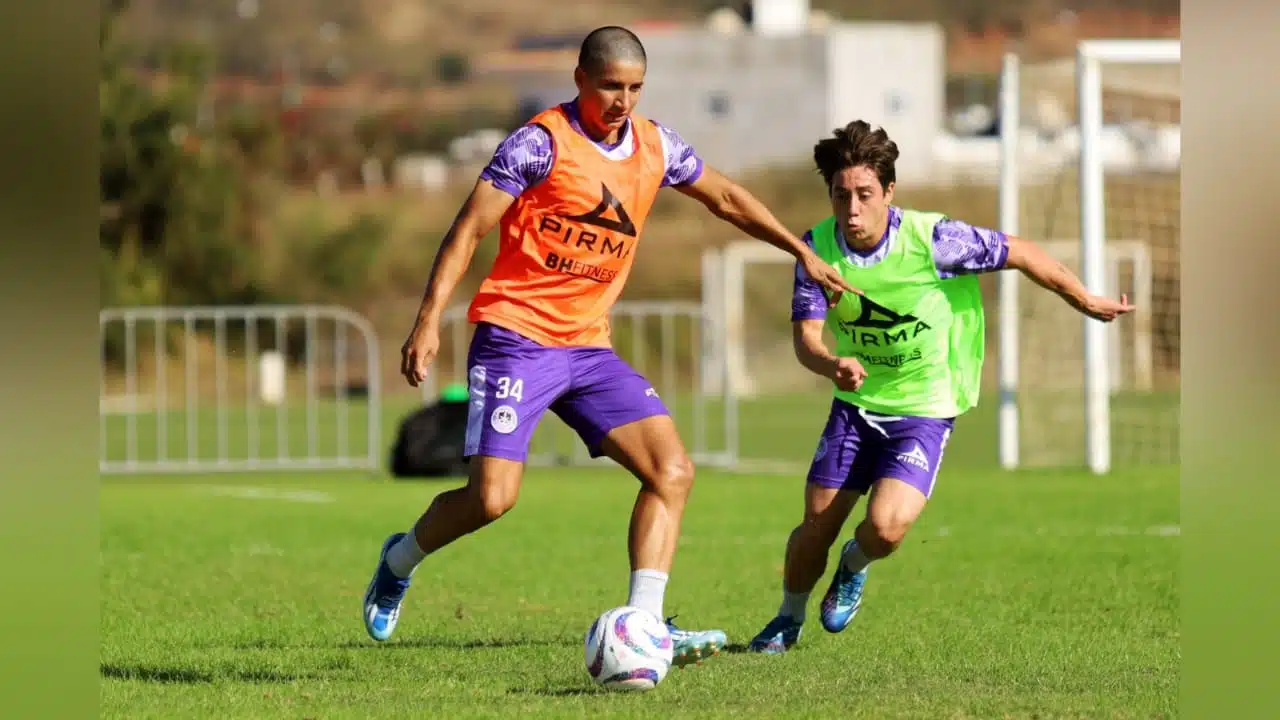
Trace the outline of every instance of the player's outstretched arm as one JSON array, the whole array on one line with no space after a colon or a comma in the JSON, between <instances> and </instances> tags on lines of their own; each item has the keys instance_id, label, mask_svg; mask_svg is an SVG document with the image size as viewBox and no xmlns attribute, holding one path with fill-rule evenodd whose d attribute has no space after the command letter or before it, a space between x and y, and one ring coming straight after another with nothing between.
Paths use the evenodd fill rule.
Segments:
<instances>
[{"instance_id":1,"label":"player's outstretched arm","mask_svg":"<svg viewBox=\"0 0 1280 720\"><path fill-rule=\"evenodd\" d=\"M402 350L402 372L410 384L415 387L425 379L427 366L433 360L439 345L439 323L453 292L470 265L479 241L494 228L502 216L514 201L514 196L497 188L488 179L481 179L477 183L463 205L437 251L414 326Z\"/></svg>"},{"instance_id":2,"label":"player's outstretched arm","mask_svg":"<svg viewBox=\"0 0 1280 720\"><path fill-rule=\"evenodd\" d=\"M749 235L788 252L800 262L809 275L831 294L830 303L834 306L842 292L862 293L847 283L838 271L822 260L792 233L756 198L747 190L711 167L704 166L702 172L694 182L674 186L682 193L699 201L717 217L733 225Z\"/></svg>"},{"instance_id":3,"label":"player's outstretched arm","mask_svg":"<svg viewBox=\"0 0 1280 720\"><path fill-rule=\"evenodd\" d=\"M840 358L830 352L823 341L824 319L804 319L793 322L793 345L796 357L802 366L820 376L831 380L839 389L847 391L856 391L861 385L866 376L865 370L855 358L848 357Z\"/></svg>"},{"instance_id":4,"label":"player's outstretched arm","mask_svg":"<svg viewBox=\"0 0 1280 720\"><path fill-rule=\"evenodd\" d=\"M1032 241L1008 235L1008 253L1005 267L1018 270L1038 285L1057 294L1078 311L1094 319L1106 322L1133 311L1135 307L1128 303L1126 295L1122 295L1119 301L1092 294L1072 271L1048 254Z\"/></svg>"}]
</instances>

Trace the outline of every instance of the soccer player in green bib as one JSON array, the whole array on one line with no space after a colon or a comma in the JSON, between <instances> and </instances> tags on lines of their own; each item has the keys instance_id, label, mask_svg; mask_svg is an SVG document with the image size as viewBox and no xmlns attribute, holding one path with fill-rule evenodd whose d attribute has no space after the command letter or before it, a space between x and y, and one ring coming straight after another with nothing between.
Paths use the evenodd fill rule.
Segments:
<instances>
[{"instance_id":1,"label":"soccer player in green bib","mask_svg":"<svg viewBox=\"0 0 1280 720\"><path fill-rule=\"evenodd\" d=\"M1119 302L1091 294L1074 274L1029 241L938 215L893 206L897 147L884 130L856 120L815 145L814 163L827 184L833 215L814 226L802 239L865 295L843 294L831 309L821 287L796 268L792 313L795 352L802 366L834 383L834 399L806 479L803 522L794 529L786 546L783 601L777 614L749 644L752 652L781 653L799 641L809 596L825 571L827 556L858 499L869 492L866 515L843 548L840 561L820 606L822 626L834 634L846 629L860 608L869 565L897 550L929 499L955 418L976 405L984 356L984 311L977 274L1016 269L1090 318L1107 322L1134 310L1123 295ZM823 343L824 326L837 338L834 354Z\"/></svg>"}]
</instances>

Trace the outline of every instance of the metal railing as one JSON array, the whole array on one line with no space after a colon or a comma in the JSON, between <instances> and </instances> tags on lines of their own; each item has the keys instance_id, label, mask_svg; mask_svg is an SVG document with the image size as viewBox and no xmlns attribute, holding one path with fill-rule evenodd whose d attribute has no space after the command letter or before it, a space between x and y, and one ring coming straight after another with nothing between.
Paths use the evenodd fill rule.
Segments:
<instances>
[{"instance_id":1,"label":"metal railing","mask_svg":"<svg viewBox=\"0 0 1280 720\"><path fill-rule=\"evenodd\" d=\"M102 347L100 411L100 473L161 473L361 468L374 470L382 465L379 359L376 334L367 319L339 306L113 307L99 312Z\"/></svg>"}]
</instances>

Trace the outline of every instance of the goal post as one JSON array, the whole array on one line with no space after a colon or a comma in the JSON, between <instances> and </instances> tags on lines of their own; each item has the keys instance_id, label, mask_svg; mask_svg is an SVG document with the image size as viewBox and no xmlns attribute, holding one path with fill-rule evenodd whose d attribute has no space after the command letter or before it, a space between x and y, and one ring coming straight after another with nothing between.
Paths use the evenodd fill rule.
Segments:
<instances>
[{"instance_id":1,"label":"goal post","mask_svg":"<svg viewBox=\"0 0 1280 720\"><path fill-rule=\"evenodd\" d=\"M1076 253L1057 243L1054 254L1076 268L1090 292L1112 296L1127 291L1140 310L1110 325L1077 316L1078 330L1067 329L1065 315L1049 319L1037 292L1018 293L1024 280L1011 273L1001 275L999 290L999 455L1002 466L1074 464L1080 456L1093 473L1106 474L1117 460L1147 464L1177 462L1176 380L1178 371L1178 316L1180 105L1180 43L1176 40L1091 40L1080 43L1074 61L1028 65L1013 54L1005 55L1002 75L1000 199L1002 229L1038 240L1076 238ZM1068 356L1078 369L1061 371L1063 377L1079 381L1051 393L1045 374L1029 377L1060 356ZM1125 333L1135 341L1127 353L1133 372L1125 379L1118 375L1119 344ZM1126 285L1120 282L1117 264L1127 264ZM1043 323L1054 332L1033 333ZM1078 333L1079 347L1065 341ZM1061 431L1066 421L1079 433ZM1083 448L1065 447L1078 439Z\"/></svg>"},{"instance_id":2,"label":"goal post","mask_svg":"<svg viewBox=\"0 0 1280 720\"><path fill-rule=\"evenodd\" d=\"M1104 170L1100 147L1104 118L1102 72L1102 63L1180 63L1180 43L1173 41L1124 42L1111 40L1082 42L1078 51L1078 99L1081 135L1080 155L1081 245L1082 280L1092 292L1105 293L1104 262L1106 236ZM1110 378L1107 371L1107 337L1102 323L1086 319L1084 337L1086 441L1089 466L1094 473L1107 473L1111 467L1111 447Z\"/></svg>"},{"instance_id":3,"label":"goal post","mask_svg":"<svg viewBox=\"0 0 1280 720\"><path fill-rule=\"evenodd\" d=\"M747 331L747 267L754 265L784 265L788 269L794 267L795 258L784 250L753 240L740 240L728 243L723 248L705 251L702 257L703 292L702 302L709 316L716 319L711 342L704 357L706 391L712 393L726 392L733 397L752 397L759 392L758 378L749 370ZM792 287L788 281L784 290L789 293ZM720 389L721 382L728 384L727 389ZM784 312L780 305L776 312ZM791 277L789 273L778 278Z\"/></svg>"},{"instance_id":4,"label":"goal post","mask_svg":"<svg viewBox=\"0 0 1280 720\"><path fill-rule=\"evenodd\" d=\"M1018 307L1019 279L1014 273L999 273L997 281L998 305L998 454L1001 466L1011 470L1018 466L1020 445L1018 405L1016 396L1019 364L1019 324ZM1019 234L1019 191L1018 141L1021 131L1020 63L1017 53L1006 53L1003 59L999 100L1000 135L999 172L999 221L1003 232L1013 235Z\"/></svg>"},{"instance_id":5,"label":"goal post","mask_svg":"<svg viewBox=\"0 0 1280 720\"><path fill-rule=\"evenodd\" d=\"M739 471L804 473L830 406L830 386L795 361L790 316L795 260L788 252L752 239L742 239L702 252L702 305L707 324L702 360L701 391L706 395L724 399L727 408L725 433Z\"/></svg>"}]
</instances>

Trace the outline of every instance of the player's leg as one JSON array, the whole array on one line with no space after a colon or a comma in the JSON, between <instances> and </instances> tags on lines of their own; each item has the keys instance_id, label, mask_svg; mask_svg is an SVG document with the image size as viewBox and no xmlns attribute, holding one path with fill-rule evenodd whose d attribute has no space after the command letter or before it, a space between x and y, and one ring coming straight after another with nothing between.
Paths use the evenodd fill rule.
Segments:
<instances>
[{"instance_id":1,"label":"player's leg","mask_svg":"<svg viewBox=\"0 0 1280 720\"><path fill-rule=\"evenodd\" d=\"M693 483L694 469L671 417L664 414L633 421L612 429L600 443L600 451L630 471L641 483L631 517L628 539L631 576L628 604L646 609L663 619L665 589L677 546L685 507ZM675 626L672 616L665 620L673 642L673 663L680 668L718 653L728 640L723 630L690 630Z\"/></svg>"},{"instance_id":2,"label":"player's leg","mask_svg":"<svg viewBox=\"0 0 1280 720\"><path fill-rule=\"evenodd\" d=\"M364 597L364 618L368 634L378 641L390 638L398 621L401 605L416 567L428 555L497 520L516 505L529 442L541 416L568 385L567 358L563 351L541 347L510 332L481 324L473 339L469 360L469 407L464 454L471 459L467 485L437 495L409 532L394 533L384 541L375 572Z\"/></svg>"},{"instance_id":3,"label":"player's leg","mask_svg":"<svg viewBox=\"0 0 1280 720\"><path fill-rule=\"evenodd\" d=\"M825 572L829 553L853 507L861 496L861 492L807 484L805 495L805 513L802 523L794 528L788 539L784 564L784 599L780 609L798 622L803 622L806 616L808 597Z\"/></svg>"},{"instance_id":4,"label":"player's leg","mask_svg":"<svg viewBox=\"0 0 1280 720\"><path fill-rule=\"evenodd\" d=\"M853 507L867 488L856 484L857 475L850 479L861 443L851 419L857 410L852 406L836 398L818 443L805 484L804 513L802 521L791 533L786 546L782 601L777 613L753 639L749 645L751 651L771 654L785 651L798 642L807 613L807 605L811 593L825 571L828 555Z\"/></svg>"},{"instance_id":5,"label":"player's leg","mask_svg":"<svg viewBox=\"0 0 1280 720\"><path fill-rule=\"evenodd\" d=\"M825 571L830 548L835 542L844 523L861 494L855 492L808 483L805 488L805 506L803 521L791 531L785 549L782 600L776 614L749 643L748 651L769 654L785 652L798 643L807 614L807 608L810 595Z\"/></svg>"},{"instance_id":6,"label":"player's leg","mask_svg":"<svg viewBox=\"0 0 1280 720\"><path fill-rule=\"evenodd\" d=\"M867 453L867 471L877 478L871 490L865 519L855 529L854 537L843 547L840 561L822 604L822 620L824 628L831 632L839 632L847 627L861 606L868 567L873 561L887 557L899 547L925 507L932 492L952 426L952 420L924 418L885 418L862 413L870 432L879 433L873 452Z\"/></svg>"},{"instance_id":7,"label":"player's leg","mask_svg":"<svg viewBox=\"0 0 1280 720\"><path fill-rule=\"evenodd\" d=\"M667 408L647 380L609 350L578 350L573 364L574 385L552 408L579 434L593 457L608 456L630 471L641 483L632 514L628 538L631 579L627 603L664 618L664 596L679 537L684 510L693 483L694 468ZM693 631L677 628L668 617L667 624L672 636L676 666L682 666L718 652L727 640L722 630Z\"/></svg>"}]
</instances>

